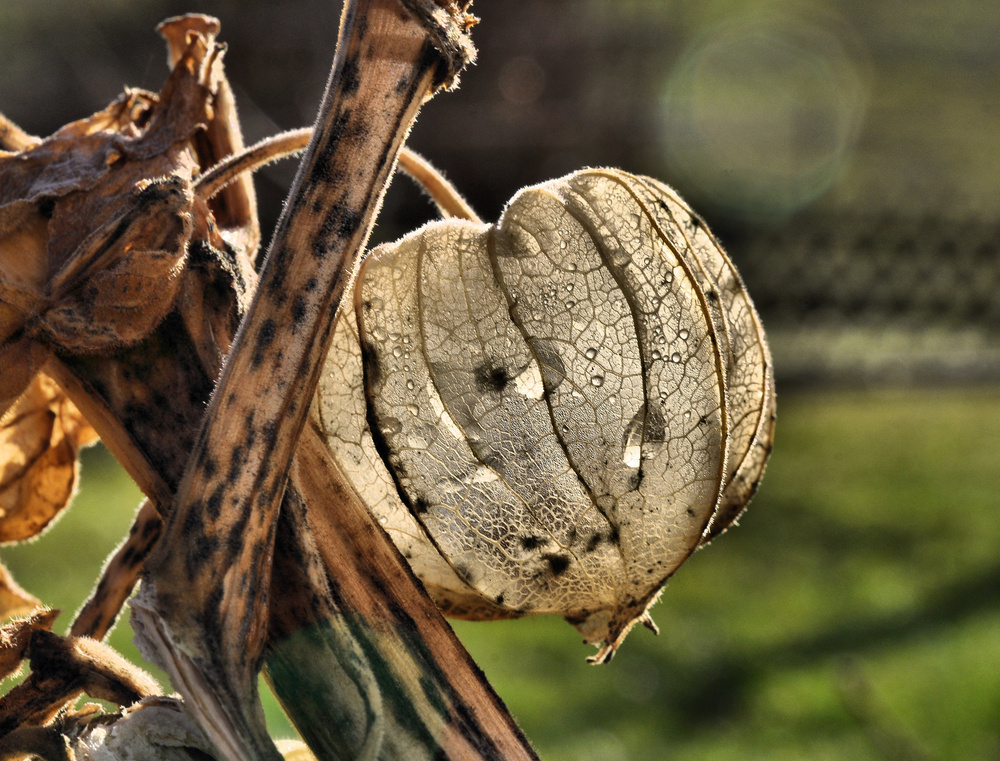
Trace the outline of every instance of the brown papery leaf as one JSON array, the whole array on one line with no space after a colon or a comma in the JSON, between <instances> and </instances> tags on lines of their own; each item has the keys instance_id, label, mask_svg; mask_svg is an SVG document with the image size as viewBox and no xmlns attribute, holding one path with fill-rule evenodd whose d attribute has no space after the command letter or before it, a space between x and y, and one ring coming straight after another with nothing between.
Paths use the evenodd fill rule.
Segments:
<instances>
[{"instance_id":1,"label":"brown papery leaf","mask_svg":"<svg viewBox=\"0 0 1000 761\"><path fill-rule=\"evenodd\" d=\"M10 542L28 539L42 532L68 504L73 495L78 479L77 453L80 448L96 440L97 434L53 380L39 373L26 391L5 414L0 427L0 542Z\"/></svg>"},{"instance_id":2,"label":"brown papery leaf","mask_svg":"<svg viewBox=\"0 0 1000 761\"><path fill-rule=\"evenodd\" d=\"M192 232L196 226L191 179L203 169L197 138L215 119L213 100L228 90L221 67L221 49L210 35L199 34L195 23L183 50L176 52L174 69L160 95L131 89L104 110L66 126L44 140L28 144L20 153L0 153L0 356L10 359L0 372L0 404L19 392L40 362L22 343L33 340L72 353L103 353L141 341L170 312L176 300ZM244 214L238 221L255 228L256 220ZM198 228L212 227L212 222L201 222Z\"/></svg>"},{"instance_id":3,"label":"brown papery leaf","mask_svg":"<svg viewBox=\"0 0 1000 761\"><path fill-rule=\"evenodd\" d=\"M24 615L41 605L40 601L17 584L8 570L0 563L0 620L4 620L12 617Z\"/></svg>"},{"instance_id":4,"label":"brown papery leaf","mask_svg":"<svg viewBox=\"0 0 1000 761\"><path fill-rule=\"evenodd\" d=\"M38 608L25 618L13 621L0 628L0 679L6 678L17 671L25 657L33 634L38 631L50 631L55 619L61 611L42 608Z\"/></svg>"},{"instance_id":5,"label":"brown papery leaf","mask_svg":"<svg viewBox=\"0 0 1000 761\"><path fill-rule=\"evenodd\" d=\"M55 305L40 317L41 334L50 343L75 353L100 352L109 347L133 344L148 335L172 308L179 289L179 274L186 258L192 223L189 209L193 201L189 183L181 176L140 185L132 195L122 201L120 213L106 226L97 230L78 247L66 268L51 280L49 286ZM106 241L111 228L119 234L118 240L110 247Z\"/></svg>"}]
</instances>

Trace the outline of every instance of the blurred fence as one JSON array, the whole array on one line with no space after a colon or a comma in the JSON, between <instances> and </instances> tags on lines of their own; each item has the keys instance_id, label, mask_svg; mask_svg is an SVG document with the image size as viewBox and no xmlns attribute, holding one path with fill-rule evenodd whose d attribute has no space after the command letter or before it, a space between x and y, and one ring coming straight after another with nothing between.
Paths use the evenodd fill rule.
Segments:
<instances>
[{"instance_id":1,"label":"blurred fence","mask_svg":"<svg viewBox=\"0 0 1000 761\"><path fill-rule=\"evenodd\" d=\"M780 385L1000 381L1000 147L996 127L1000 120L1000 17L989 3L961 0L944 7L930 0L759 2L628 0L490 0L474 6L484 21L474 32L480 62L463 75L463 87L425 108L409 142L444 169L482 215L493 220L515 189L589 165L612 165L658 177L674 185L707 219L726 244L742 272L771 337ZM188 0L77 3L55 0L50 3L14 3L0 18L0 110L40 135L103 106L125 83L159 88L165 74L162 49L152 29L159 18L192 9ZM321 0L202 0L198 9L222 18L227 61L249 139L309 123L324 82L339 8ZM424 221L427 208L394 188L386 201L375 238L394 237ZM265 227L274 221L295 170L291 162L263 170L256 179ZM878 205L885 214L860 212ZM922 214L935 204L941 215Z\"/></svg>"},{"instance_id":2,"label":"blurred fence","mask_svg":"<svg viewBox=\"0 0 1000 761\"><path fill-rule=\"evenodd\" d=\"M729 245L770 335L780 384L852 384L992 382L1000 380L1000 222L935 216L911 217L896 215L819 214L805 213L774 229L740 236Z\"/></svg>"}]
</instances>

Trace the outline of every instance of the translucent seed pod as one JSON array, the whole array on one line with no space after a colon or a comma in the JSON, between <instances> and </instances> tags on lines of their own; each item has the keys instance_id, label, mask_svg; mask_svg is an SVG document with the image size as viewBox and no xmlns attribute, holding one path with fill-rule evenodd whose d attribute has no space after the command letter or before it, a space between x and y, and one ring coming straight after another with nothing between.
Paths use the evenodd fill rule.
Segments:
<instances>
[{"instance_id":1,"label":"translucent seed pod","mask_svg":"<svg viewBox=\"0 0 1000 761\"><path fill-rule=\"evenodd\" d=\"M518 192L495 226L456 220L437 221L371 253L358 276L354 303L339 322L316 402L316 414L333 452L357 492L377 516L444 613L479 620L548 612L563 616L602 649L593 660L607 661L635 622L651 623L647 611L672 573L699 545L732 523L752 495L770 452L774 398L770 360L760 323L734 267L703 224L668 187L617 170L586 170ZM410 348L405 357L394 351L401 341Z\"/></svg>"}]
</instances>

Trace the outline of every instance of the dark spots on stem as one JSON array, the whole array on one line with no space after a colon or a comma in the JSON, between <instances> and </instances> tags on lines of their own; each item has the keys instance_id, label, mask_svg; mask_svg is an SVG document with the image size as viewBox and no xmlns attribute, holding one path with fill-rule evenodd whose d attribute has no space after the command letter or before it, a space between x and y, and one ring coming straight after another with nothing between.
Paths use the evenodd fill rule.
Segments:
<instances>
[{"instance_id":1,"label":"dark spots on stem","mask_svg":"<svg viewBox=\"0 0 1000 761\"><path fill-rule=\"evenodd\" d=\"M359 75L358 55L356 51L345 60L340 76L340 88L342 94L349 95L355 93L358 89L360 84Z\"/></svg>"},{"instance_id":2,"label":"dark spots on stem","mask_svg":"<svg viewBox=\"0 0 1000 761\"><path fill-rule=\"evenodd\" d=\"M245 461L245 455L248 448L241 444L233 447L230 453L230 462L228 471L226 477L226 482L231 485L235 484L242 472Z\"/></svg>"},{"instance_id":3,"label":"dark spots on stem","mask_svg":"<svg viewBox=\"0 0 1000 761\"><path fill-rule=\"evenodd\" d=\"M301 295L296 295L293 300L291 311L292 324L293 328L293 333L299 328L305 319L307 311L305 301Z\"/></svg>"},{"instance_id":4,"label":"dark spots on stem","mask_svg":"<svg viewBox=\"0 0 1000 761\"><path fill-rule=\"evenodd\" d=\"M217 474L218 466L216 461L212 456L207 456L202 460L201 465L202 471L205 477L209 479L213 478Z\"/></svg>"},{"instance_id":5,"label":"dark spots on stem","mask_svg":"<svg viewBox=\"0 0 1000 761\"><path fill-rule=\"evenodd\" d=\"M251 365L253 369L257 369L263 361L268 349L272 343L276 335L277 327L275 323L272 319L268 318L262 324L257 335L251 360Z\"/></svg>"},{"instance_id":6,"label":"dark spots on stem","mask_svg":"<svg viewBox=\"0 0 1000 761\"><path fill-rule=\"evenodd\" d=\"M206 499L205 506L206 513L212 521L217 521L221 513L222 503L223 488L219 487ZM187 524L185 524L185 534L187 531Z\"/></svg>"},{"instance_id":7,"label":"dark spots on stem","mask_svg":"<svg viewBox=\"0 0 1000 761\"><path fill-rule=\"evenodd\" d=\"M146 521L142 527L141 534L142 539L147 540L160 533L161 523L159 519L151 519Z\"/></svg>"},{"instance_id":8,"label":"dark spots on stem","mask_svg":"<svg viewBox=\"0 0 1000 761\"><path fill-rule=\"evenodd\" d=\"M229 531L226 541L227 550L231 558L235 558L239 553L244 543L244 537L249 516L250 511L245 509L241 511L239 516Z\"/></svg>"},{"instance_id":9,"label":"dark spots on stem","mask_svg":"<svg viewBox=\"0 0 1000 761\"><path fill-rule=\"evenodd\" d=\"M333 164L341 140L353 115L352 109L345 107L337 111L331 119L326 139L318 148L318 153L313 170L313 175L310 179L310 183L321 182L326 182L329 175L329 169Z\"/></svg>"}]
</instances>

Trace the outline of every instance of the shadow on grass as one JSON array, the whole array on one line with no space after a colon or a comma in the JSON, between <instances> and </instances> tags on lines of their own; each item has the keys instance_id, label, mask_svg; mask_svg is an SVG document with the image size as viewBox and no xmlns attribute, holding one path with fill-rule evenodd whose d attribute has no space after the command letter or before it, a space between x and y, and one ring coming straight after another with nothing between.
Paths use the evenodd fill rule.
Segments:
<instances>
[{"instance_id":1,"label":"shadow on grass","mask_svg":"<svg viewBox=\"0 0 1000 761\"><path fill-rule=\"evenodd\" d=\"M809 636L750 651L743 650L738 654L721 653L706 670L703 663L697 672L678 663L681 673L676 674L675 689L664 697L668 709L685 722L696 725L728 718L740 712L760 681L783 669L799 669L840 657L869 653L888 646L895 648L947 629L959 626L979 616L1000 609L1000 562L975 577L942 587L927 596L923 603L907 611L852 620Z\"/></svg>"}]
</instances>

